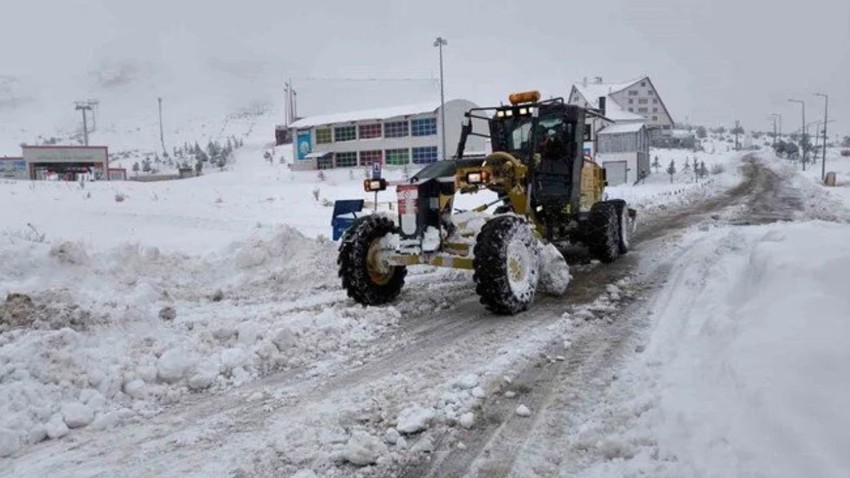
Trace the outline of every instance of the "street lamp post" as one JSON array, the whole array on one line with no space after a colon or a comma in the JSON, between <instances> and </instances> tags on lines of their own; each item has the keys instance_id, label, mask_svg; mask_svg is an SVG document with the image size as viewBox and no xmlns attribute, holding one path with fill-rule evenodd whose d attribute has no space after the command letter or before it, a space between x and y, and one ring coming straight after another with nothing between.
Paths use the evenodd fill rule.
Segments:
<instances>
[{"instance_id":1,"label":"street lamp post","mask_svg":"<svg viewBox=\"0 0 850 478\"><path fill-rule=\"evenodd\" d=\"M828 95L821 93L815 93L815 96L823 97L825 101L824 112L823 135L823 144L822 167L822 181L825 180L825 160L826 156L827 134L828 110Z\"/></svg>"},{"instance_id":2,"label":"street lamp post","mask_svg":"<svg viewBox=\"0 0 850 478\"><path fill-rule=\"evenodd\" d=\"M805 171L806 165L806 149L805 145L806 133L805 108L805 100L790 99L787 101L801 104L802 110L802 114L801 137L800 143L802 154L802 165L803 171Z\"/></svg>"},{"instance_id":3,"label":"street lamp post","mask_svg":"<svg viewBox=\"0 0 850 478\"><path fill-rule=\"evenodd\" d=\"M446 159L447 155L446 144L445 110L444 82L443 67L443 46L447 46L447 41L441 37L437 37L433 44L433 45L439 49L440 82L441 112L441 131L442 153L443 159Z\"/></svg>"}]
</instances>

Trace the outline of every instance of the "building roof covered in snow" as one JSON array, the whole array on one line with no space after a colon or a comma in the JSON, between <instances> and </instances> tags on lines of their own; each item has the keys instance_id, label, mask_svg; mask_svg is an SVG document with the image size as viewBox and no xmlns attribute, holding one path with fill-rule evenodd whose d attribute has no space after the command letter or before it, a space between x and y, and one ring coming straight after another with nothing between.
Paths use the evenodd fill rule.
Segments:
<instances>
[{"instance_id":1,"label":"building roof covered in snow","mask_svg":"<svg viewBox=\"0 0 850 478\"><path fill-rule=\"evenodd\" d=\"M316 126L373 120L377 121L400 117L429 113L433 113L439 109L440 105L439 101L425 103L413 105L394 106L383 108L363 110L344 113L312 116L300 119L294 122L289 126L292 128L308 128Z\"/></svg>"},{"instance_id":2,"label":"building roof covered in snow","mask_svg":"<svg viewBox=\"0 0 850 478\"><path fill-rule=\"evenodd\" d=\"M644 123L630 122L632 123L624 123L614 124L607 126L598 132L599 135L610 135L617 134L634 133L639 131L645 127Z\"/></svg>"},{"instance_id":3,"label":"building roof covered in snow","mask_svg":"<svg viewBox=\"0 0 850 478\"><path fill-rule=\"evenodd\" d=\"M656 127L666 129L672 128L673 121L665 105L648 76L644 76L630 81L619 83L604 83L601 78L597 78L592 84L585 81L573 85L570 92L569 103L592 108L599 108L599 97L606 97L606 117L616 122L646 122L648 127Z\"/></svg>"}]
</instances>

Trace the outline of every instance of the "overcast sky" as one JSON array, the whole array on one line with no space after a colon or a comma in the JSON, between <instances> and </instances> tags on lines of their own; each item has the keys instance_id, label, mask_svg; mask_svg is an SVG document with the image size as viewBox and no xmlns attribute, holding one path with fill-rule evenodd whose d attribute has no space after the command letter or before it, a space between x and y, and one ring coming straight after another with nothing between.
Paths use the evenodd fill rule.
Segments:
<instances>
[{"instance_id":1,"label":"overcast sky","mask_svg":"<svg viewBox=\"0 0 850 478\"><path fill-rule=\"evenodd\" d=\"M300 93L299 111L302 115L439 98L435 81L384 83L312 80L308 77L337 78L433 78L438 72L437 51L431 44L438 34L448 39L445 56L447 96L489 105L504 99L509 91L535 88L547 95L567 95L570 85L586 77L602 76L607 81L625 81L648 73L676 121L729 125L739 118L748 129L769 129L768 113L783 113L786 132L800 123L799 106L787 102L789 96L806 100L808 121L823 117L823 102L813 92L829 93L834 132L850 133L850 0L811 0L799 3L779 0L547 1L320 1L242 0L235 2L156 0L1 0L5 23L0 30L0 76L12 76L39 85L34 94L85 94L65 90L105 65L141 65L135 74L168 71L174 81L220 85L216 95L237 95L248 89L277 101L283 78L294 77ZM185 90L183 94L211 94L209 89ZM234 81L216 82L221 74Z\"/></svg>"}]
</instances>

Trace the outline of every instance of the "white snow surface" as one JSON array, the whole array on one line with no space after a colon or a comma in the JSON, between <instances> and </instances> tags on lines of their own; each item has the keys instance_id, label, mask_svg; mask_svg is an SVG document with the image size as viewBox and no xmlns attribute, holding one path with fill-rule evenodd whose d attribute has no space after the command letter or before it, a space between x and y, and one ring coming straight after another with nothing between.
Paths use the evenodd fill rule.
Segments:
<instances>
[{"instance_id":1,"label":"white snow surface","mask_svg":"<svg viewBox=\"0 0 850 478\"><path fill-rule=\"evenodd\" d=\"M352 353L397 327L402 314L397 307L353 307L340 288L336 274L336 245L330 241L330 203L337 198L362 198L362 169L327 171L323 180L314 172L291 172L279 160L291 160L289 150L276 149L274 163L263 162L262 153L270 149L263 131L246 134L247 146L237 151L235 163L225 171L185 180L156 183L68 183L0 181L0 301L9 293L25 293L33 299L32 324L0 331L0 453L23 456L39 441L115 429L145 422L198 393L208 396L243 386L262 377L312 366L316 375L333 373L335 361L345 362ZM530 330L522 342L501 347L497 357L475 366L457 365L458 387L452 381L431 384L435 395L399 420L398 432L424 431L435 420L460 420L485 399L490 379L504 376L515 361L532 356L557 333L543 328ZM699 185L686 178L651 177L645 185L609 189L612 197L623 197L639 208L662 208L669 203L695 201L734 182L734 168ZM191 430L178 443L189 445L203 439L204 431ZM458 199L458 207L472 207L488 200L467 195ZM733 154L705 155L707 161L730 164ZM412 305L402 297L399 308L432 307L430 301ZM396 199L390 190L381 198L382 208ZM392 180L401 179L403 171L390 169L385 174ZM172 307L176 317L165 321L160 311ZM344 434L331 445L347 443ZM126 200L114 201L119 192Z\"/></svg>"},{"instance_id":2,"label":"white snow surface","mask_svg":"<svg viewBox=\"0 0 850 478\"><path fill-rule=\"evenodd\" d=\"M435 417L435 413L433 409L417 406L414 406L403 409L399 414L396 429L400 432L406 434L413 434L427 429L431 422Z\"/></svg>"},{"instance_id":3,"label":"white snow surface","mask_svg":"<svg viewBox=\"0 0 850 478\"><path fill-rule=\"evenodd\" d=\"M581 442L598 442L604 459L585 470L582 476L688 476L841 477L850 469L849 413L845 405L850 399L850 384L842 378L850 375L850 351L845 344L850 331L850 299L843 284L850 266L850 229L845 225L817 221L752 227L723 227L695 234L687 252L678 262L669 283L653 303L653 322L645 351L620 374L623 378L608 393L598 413L588 419L577 439Z\"/></svg>"}]
</instances>

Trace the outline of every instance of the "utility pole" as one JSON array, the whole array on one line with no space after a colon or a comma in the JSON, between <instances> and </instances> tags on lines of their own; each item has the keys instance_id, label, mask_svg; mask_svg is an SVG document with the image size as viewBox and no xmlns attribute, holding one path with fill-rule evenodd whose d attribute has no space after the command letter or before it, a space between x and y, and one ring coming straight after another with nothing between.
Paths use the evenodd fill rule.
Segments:
<instances>
[{"instance_id":1,"label":"utility pole","mask_svg":"<svg viewBox=\"0 0 850 478\"><path fill-rule=\"evenodd\" d=\"M442 153L443 159L447 158L446 138L445 113L444 79L443 68L443 46L447 46L447 41L441 37L437 37L433 45L439 49L440 82L441 112L441 125L442 147Z\"/></svg>"},{"instance_id":2,"label":"utility pole","mask_svg":"<svg viewBox=\"0 0 850 478\"><path fill-rule=\"evenodd\" d=\"M773 121L773 147L775 151L777 140L777 118L782 116L776 113L772 113L768 116L772 117Z\"/></svg>"},{"instance_id":3,"label":"utility pole","mask_svg":"<svg viewBox=\"0 0 850 478\"><path fill-rule=\"evenodd\" d=\"M827 94L819 93L815 93L815 96L823 97L825 101L824 112L823 135L823 144L822 167L822 181L826 180L825 179L825 169L826 147L828 141L827 134L828 110L828 100L829 98Z\"/></svg>"},{"instance_id":4,"label":"utility pole","mask_svg":"<svg viewBox=\"0 0 850 478\"><path fill-rule=\"evenodd\" d=\"M805 107L805 100L790 99L787 101L801 104L802 110L801 138L800 143L800 147L802 155L802 168L805 172L806 164L806 149L805 145L806 135Z\"/></svg>"},{"instance_id":5,"label":"utility pole","mask_svg":"<svg viewBox=\"0 0 850 478\"><path fill-rule=\"evenodd\" d=\"M164 142L164 131L163 127L162 108L162 98L158 96L159 122L160 136L162 149L165 155L167 152Z\"/></svg>"},{"instance_id":6,"label":"utility pole","mask_svg":"<svg viewBox=\"0 0 850 478\"><path fill-rule=\"evenodd\" d=\"M294 122L296 120L295 116L294 99L294 88L292 78L289 78L288 84L289 112L290 122Z\"/></svg>"},{"instance_id":7,"label":"utility pole","mask_svg":"<svg viewBox=\"0 0 850 478\"><path fill-rule=\"evenodd\" d=\"M86 102L77 102L74 109L82 112L83 125L84 143L85 147L89 145L88 132L87 116L86 112L92 110L92 106Z\"/></svg>"}]
</instances>

